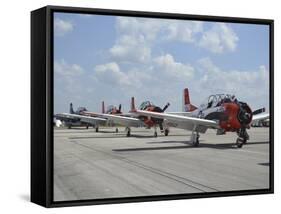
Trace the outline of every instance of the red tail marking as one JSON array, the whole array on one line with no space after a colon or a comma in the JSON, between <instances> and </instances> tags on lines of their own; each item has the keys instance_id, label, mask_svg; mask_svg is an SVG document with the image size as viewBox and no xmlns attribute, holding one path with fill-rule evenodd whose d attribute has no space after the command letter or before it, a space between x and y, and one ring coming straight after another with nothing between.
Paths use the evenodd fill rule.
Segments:
<instances>
[{"instance_id":1,"label":"red tail marking","mask_svg":"<svg viewBox=\"0 0 281 214\"><path fill-rule=\"evenodd\" d=\"M189 104L190 104L189 92L188 88L185 88L184 91L184 105Z\"/></svg>"},{"instance_id":2,"label":"red tail marking","mask_svg":"<svg viewBox=\"0 0 281 214\"><path fill-rule=\"evenodd\" d=\"M133 96L131 99L131 110L132 112L136 111L135 105L135 101Z\"/></svg>"},{"instance_id":3,"label":"red tail marking","mask_svg":"<svg viewBox=\"0 0 281 214\"><path fill-rule=\"evenodd\" d=\"M183 109L185 112L189 112L193 111L197 109L197 107L191 104L189 95L189 91L188 88L185 88L184 90L183 97L184 95L183 100L184 98L183 103L184 103L183 105Z\"/></svg>"}]
</instances>

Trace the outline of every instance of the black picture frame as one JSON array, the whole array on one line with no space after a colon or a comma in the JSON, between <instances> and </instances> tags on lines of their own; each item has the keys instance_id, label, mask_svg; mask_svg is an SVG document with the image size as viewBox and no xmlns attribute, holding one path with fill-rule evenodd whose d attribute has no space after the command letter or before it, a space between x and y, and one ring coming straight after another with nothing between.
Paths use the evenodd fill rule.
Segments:
<instances>
[{"instance_id":1,"label":"black picture frame","mask_svg":"<svg viewBox=\"0 0 281 214\"><path fill-rule=\"evenodd\" d=\"M135 11L83 8L75 7L47 6L31 12L31 201L45 207L55 207L85 205L105 204L135 202L184 199L195 198L220 197L244 195L265 194L274 193L274 84L274 21L267 19L258 19L196 15L166 13ZM270 189L262 189L239 191L227 191L211 193L176 194L177 195L161 196L133 197L126 198L100 199L69 201L55 202L53 199L53 138L53 131L52 127L53 117L53 38L53 16L54 12L88 14L95 14L117 16L124 16L177 19L188 20L212 21L236 23L246 23L266 25L270 27L269 45L270 49L270 110Z\"/></svg>"}]
</instances>

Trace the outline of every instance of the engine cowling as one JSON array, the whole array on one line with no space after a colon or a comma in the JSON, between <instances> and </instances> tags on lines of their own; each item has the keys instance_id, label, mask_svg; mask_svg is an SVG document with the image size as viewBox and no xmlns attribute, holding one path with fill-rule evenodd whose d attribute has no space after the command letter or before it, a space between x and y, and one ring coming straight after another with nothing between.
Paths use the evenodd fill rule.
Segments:
<instances>
[{"instance_id":1,"label":"engine cowling","mask_svg":"<svg viewBox=\"0 0 281 214\"><path fill-rule=\"evenodd\" d=\"M226 131L236 131L243 127L246 127L251 123L252 119L252 112L250 108L246 103L238 102L236 103L224 103L223 106L225 110L225 114L228 115L228 118L229 119L220 121L220 127Z\"/></svg>"}]
</instances>

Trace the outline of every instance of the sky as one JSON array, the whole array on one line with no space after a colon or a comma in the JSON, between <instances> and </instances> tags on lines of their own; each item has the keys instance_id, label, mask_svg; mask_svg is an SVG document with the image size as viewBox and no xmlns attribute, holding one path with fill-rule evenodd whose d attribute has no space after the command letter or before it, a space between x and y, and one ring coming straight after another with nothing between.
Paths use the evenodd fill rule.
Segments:
<instances>
[{"instance_id":1,"label":"sky","mask_svg":"<svg viewBox=\"0 0 281 214\"><path fill-rule=\"evenodd\" d=\"M136 105L139 106L143 101L148 100L158 106L163 107L168 101L171 105L167 111L182 111L183 88L189 88L191 103L197 106L207 102L208 95L220 93L234 94L238 99L249 104L253 110L264 107L268 110L269 104L269 26L265 25L178 20L126 17L67 13L54 13L54 113L69 112L69 102L72 102L75 109L82 105L91 111L100 112L102 100L107 105L122 105L123 112L129 111L131 96L135 97Z\"/></svg>"}]
</instances>

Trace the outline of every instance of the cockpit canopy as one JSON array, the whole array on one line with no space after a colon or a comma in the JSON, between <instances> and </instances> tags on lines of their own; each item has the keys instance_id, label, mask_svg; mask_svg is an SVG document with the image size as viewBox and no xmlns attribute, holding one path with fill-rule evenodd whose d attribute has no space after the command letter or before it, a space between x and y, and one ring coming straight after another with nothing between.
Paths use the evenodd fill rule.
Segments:
<instances>
[{"instance_id":1,"label":"cockpit canopy","mask_svg":"<svg viewBox=\"0 0 281 214\"><path fill-rule=\"evenodd\" d=\"M115 109L116 111L116 107L113 105L109 105L107 108L106 113L110 113L114 111Z\"/></svg>"},{"instance_id":2,"label":"cockpit canopy","mask_svg":"<svg viewBox=\"0 0 281 214\"><path fill-rule=\"evenodd\" d=\"M84 107L78 107L77 110L78 113L85 111L86 111L88 110Z\"/></svg>"},{"instance_id":3,"label":"cockpit canopy","mask_svg":"<svg viewBox=\"0 0 281 214\"><path fill-rule=\"evenodd\" d=\"M139 108L140 110L144 110L148 107L150 106L154 106L155 105L151 102L149 101L144 101L140 106Z\"/></svg>"},{"instance_id":4,"label":"cockpit canopy","mask_svg":"<svg viewBox=\"0 0 281 214\"><path fill-rule=\"evenodd\" d=\"M237 100L235 96L236 95L224 94L214 94L216 95L212 95L208 97L207 104L207 108L215 107L219 106L223 103L225 103L236 102Z\"/></svg>"}]
</instances>

